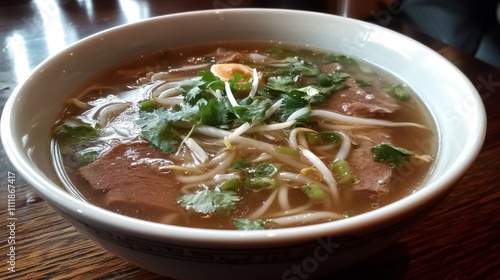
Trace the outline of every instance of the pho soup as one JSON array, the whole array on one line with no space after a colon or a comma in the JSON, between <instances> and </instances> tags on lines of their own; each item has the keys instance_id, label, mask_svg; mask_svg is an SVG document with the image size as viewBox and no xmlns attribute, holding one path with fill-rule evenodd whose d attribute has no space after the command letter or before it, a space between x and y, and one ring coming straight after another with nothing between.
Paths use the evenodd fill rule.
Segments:
<instances>
[{"instance_id":1,"label":"pho soup","mask_svg":"<svg viewBox=\"0 0 500 280\"><path fill-rule=\"evenodd\" d=\"M252 230L299 226L345 219L384 206L419 190L431 170L437 147L436 131L430 114L410 88L395 77L368 63L340 54L270 42L227 42L193 47L164 50L134 58L101 73L83 85L63 106L59 118L54 124L52 145L55 167L66 188L80 199L117 213L154 222L197 228Z\"/></svg>"}]
</instances>

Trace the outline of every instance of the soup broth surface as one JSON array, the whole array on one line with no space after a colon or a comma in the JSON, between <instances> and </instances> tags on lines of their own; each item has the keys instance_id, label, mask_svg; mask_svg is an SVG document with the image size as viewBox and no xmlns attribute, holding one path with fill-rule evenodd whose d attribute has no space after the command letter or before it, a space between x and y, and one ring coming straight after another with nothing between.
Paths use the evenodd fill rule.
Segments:
<instances>
[{"instance_id":1,"label":"soup broth surface","mask_svg":"<svg viewBox=\"0 0 500 280\"><path fill-rule=\"evenodd\" d=\"M53 128L53 149L55 167L68 190L81 199L114 212L154 222L199 228L251 230L299 226L348 218L386 205L413 193L421 187L432 167L437 148L436 130L429 112L410 88L395 77L368 63L336 53L273 42L220 42L207 45L169 49L142 55L103 71L88 81L65 103Z\"/></svg>"}]
</instances>

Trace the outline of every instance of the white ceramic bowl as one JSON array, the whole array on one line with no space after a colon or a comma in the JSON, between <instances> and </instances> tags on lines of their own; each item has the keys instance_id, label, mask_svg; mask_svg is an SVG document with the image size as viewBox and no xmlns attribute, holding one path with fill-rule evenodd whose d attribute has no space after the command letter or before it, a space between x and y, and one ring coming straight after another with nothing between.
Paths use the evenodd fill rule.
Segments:
<instances>
[{"instance_id":1,"label":"white ceramic bowl","mask_svg":"<svg viewBox=\"0 0 500 280\"><path fill-rule=\"evenodd\" d=\"M364 22L325 14L287 10L235 9L231 10L215 10L169 15L115 28L96 34L73 45L39 65L27 80L17 87L5 106L1 122L2 141L8 156L21 175L37 190L41 196L78 229L105 248L124 259L150 270L173 278L188 279L253 279L256 274L260 279L304 279L296 277L323 275L356 263L388 246L404 234L406 228L416 223L418 216L445 197L474 160L482 145L486 124L484 107L475 89L465 76L450 63L432 50L406 37L381 27ZM254 40L281 41L339 52L374 64L397 76L413 88L432 113L439 131L439 150L434 170L423 188L410 196L390 205L362 215L340 221L304 227L259 231L231 231L196 229L157 224L122 216L88 204L73 197L63 189L52 167L49 142L51 127L63 102L83 81L105 68L128 58L162 48L226 40Z\"/></svg>"}]
</instances>

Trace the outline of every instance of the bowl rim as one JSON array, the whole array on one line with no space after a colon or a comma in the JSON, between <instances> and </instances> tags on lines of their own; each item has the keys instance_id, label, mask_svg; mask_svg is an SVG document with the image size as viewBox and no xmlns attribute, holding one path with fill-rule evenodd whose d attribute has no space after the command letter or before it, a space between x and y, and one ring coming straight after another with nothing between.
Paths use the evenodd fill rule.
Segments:
<instances>
[{"instance_id":1,"label":"bowl rim","mask_svg":"<svg viewBox=\"0 0 500 280\"><path fill-rule=\"evenodd\" d=\"M121 25L104 30L84 38L68 46L60 52L49 57L33 69L30 75L15 88L4 107L0 125L3 145L7 155L16 169L23 177L44 199L48 200L50 204L57 203L59 208L64 208L72 212L99 223L104 223L115 230L127 232L139 236L145 236L159 240L173 240L204 244L253 245L258 244L265 246L318 239L318 237L348 233L353 233L367 226L374 227L378 224L402 219L400 213L410 213L430 201L435 202L451 190L452 184L457 181L459 177L463 176L479 153L483 143L486 131L486 113L480 97L476 89L464 74L450 62L431 49L417 41L406 36L381 26L359 20L318 12L268 8L237 8L233 9L223 9L205 10L177 13L158 16L132 23ZM339 21L346 22L356 22L384 32L389 32L397 36L410 41L429 53L442 63L446 64L449 69L460 75L468 85L467 91L471 93L474 105L480 114L476 134L472 140L475 144L474 148L463 152L461 160L457 160L445 174L427 186L407 197L375 210L350 218L321 224L279 229L248 231L208 229L202 229L160 224L129 217L109 211L77 199L40 174L34 167L23 161L20 153L10 132L14 128L10 116L15 107L16 99L22 94L24 85L29 82L31 76L45 67L47 63L62 53L71 50L83 42L88 42L111 32L116 32L138 24L150 24L155 21L162 21L179 17L191 17L227 13L255 13L307 15L335 18Z\"/></svg>"}]
</instances>

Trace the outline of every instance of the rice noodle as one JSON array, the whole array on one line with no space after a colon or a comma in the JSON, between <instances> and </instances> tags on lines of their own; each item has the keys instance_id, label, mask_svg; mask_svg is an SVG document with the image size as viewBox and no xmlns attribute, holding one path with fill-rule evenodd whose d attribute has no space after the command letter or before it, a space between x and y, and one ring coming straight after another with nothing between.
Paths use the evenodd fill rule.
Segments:
<instances>
[{"instance_id":1,"label":"rice noodle","mask_svg":"<svg viewBox=\"0 0 500 280\"><path fill-rule=\"evenodd\" d=\"M329 187L322 182L319 181L314 179L297 173L287 172L279 172L274 176L278 179L284 181L289 181L301 184L302 185L313 184L317 185L323 189L325 191L329 193L330 191Z\"/></svg>"},{"instance_id":2,"label":"rice noodle","mask_svg":"<svg viewBox=\"0 0 500 280\"><path fill-rule=\"evenodd\" d=\"M204 150L201 147L193 138L189 137L185 142L186 146L191 150L196 158L202 163L206 162L208 158L208 156Z\"/></svg>"},{"instance_id":3,"label":"rice noodle","mask_svg":"<svg viewBox=\"0 0 500 280\"><path fill-rule=\"evenodd\" d=\"M313 205L313 204L310 200L309 202L305 204L298 207L292 208L288 210L284 211L278 211L268 215L266 215L266 217L271 218L276 217L280 217L286 215L291 215L304 212L311 208Z\"/></svg>"},{"instance_id":4,"label":"rice noodle","mask_svg":"<svg viewBox=\"0 0 500 280\"><path fill-rule=\"evenodd\" d=\"M263 154L260 155L256 158L251 161L253 162L259 162L271 160L273 158L272 155L263 153Z\"/></svg>"},{"instance_id":5,"label":"rice noodle","mask_svg":"<svg viewBox=\"0 0 500 280\"><path fill-rule=\"evenodd\" d=\"M304 134L302 133L300 134L298 134L297 139L298 144L302 147L306 149L309 149L309 144L308 146L307 140Z\"/></svg>"},{"instance_id":6,"label":"rice noodle","mask_svg":"<svg viewBox=\"0 0 500 280\"><path fill-rule=\"evenodd\" d=\"M229 82L225 82L225 89L227 97L230 103L233 107L235 107L239 106L239 105L236 100L231 90Z\"/></svg>"},{"instance_id":7,"label":"rice noodle","mask_svg":"<svg viewBox=\"0 0 500 280\"><path fill-rule=\"evenodd\" d=\"M297 137L298 133L303 132L316 132L316 131L311 129L299 127L295 128L290 132L290 134L289 139L290 147L294 149L298 149L298 141Z\"/></svg>"},{"instance_id":8,"label":"rice noodle","mask_svg":"<svg viewBox=\"0 0 500 280\"><path fill-rule=\"evenodd\" d=\"M262 206L248 216L249 219L257 219L261 218L264 214L269 208L270 206L274 201L278 192L278 189L275 189L268 198Z\"/></svg>"},{"instance_id":9,"label":"rice noodle","mask_svg":"<svg viewBox=\"0 0 500 280\"><path fill-rule=\"evenodd\" d=\"M120 113L130 106L129 103L123 102L119 102L121 103L110 103L100 107L95 113L93 118L96 120L100 127L105 127L112 119L112 118Z\"/></svg>"},{"instance_id":10,"label":"rice noodle","mask_svg":"<svg viewBox=\"0 0 500 280\"><path fill-rule=\"evenodd\" d=\"M67 101L74 105L80 109L89 109L90 107L88 103L83 102L76 98L72 98Z\"/></svg>"},{"instance_id":11,"label":"rice noodle","mask_svg":"<svg viewBox=\"0 0 500 280\"><path fill-rule=\"evenodd\" d=\"M339 160L345 160L349 154L350 152L351 146L351 142L349 136L342 132L335 132L342 136L342 143L338 152L337 151L336 159Z\"/></svg>"},{"instance_id":12,"label":"rice noodle","mask_svg":"<svg viewBox=\"0 0 500 280\"><path fill-rule=\"evenodd\" d=\"M268 219L271 223L272 222L276 223L281 226L288 226L300 224L307 224L316 222L320 220L336 220L344 218L342 215L334 212L324 211L317 211L319 212L306 213L288 216Z\"/></svg>"},{"instance_id":13,"label":"rice noodle","mask_svg":"<svg viewBox=\"0 0 500 280\"><path fill-rule=\"evenodd\" d=\"M306 106L306 107L300 109L296 111L289 116L286 121L296 120L297 119L302 116L307 114L311 111L311 107L310 106Z\"/></svg>"},{"instance_id":14,"label":"rice noodle","mask_svg":"<svg viewBox=\"0 0 500 280\"><path fill-rule=\"evenodd\" d=\"M292 121L280 123L265 125L254 126L246 130L246 133L262 132L267 131L272 131L285 129L293 125L293 124L297 121L293 120Z\"/></svg>"},{"instance_id":15,"label":"rice noodle","mask_svg":"<svg viewBox=\"0 0 500 280\"><path fill-rule=\"evenodd\" d=\"M207 63L203 64L189 65L178 68L169 69L168 72L169 73L180 72L189 71L198 70L209 67L210 65L210 63Z\"/></svg>"},{"instance_id":16,"label":"rice noodle","mask_svg":"<svg viewBox=\"0 0 500 280\"><path fill-rule=\"evenodd\" d=\"M284 186L282 186L278 188L278 202L282 210L286 211L287 210L291 209L291 207L288 200L288 187Z\"/></svg>"},{"instance_id":17,"label":"rice noodle","mask_svg":"<svg viewBox=\"0 0 500 280\"><path fill-rule=\"evenodd\" d=\"M410 126L420 128L427 129L427 127L416 123L408 122L394 122L385 120L375 119L370 119L366 118L349 116L340 114L332 111L322 110L312 110L309 115L311 117L319 117L329 119L329 120L343 122L356 124L378 126L386 126L393 127L406 126Z\"/></svg>"},{"instance_id":18,"label":"rice noodle","mask_svg":"<svg viewBox=\"0 0 500 280\"><path fill-rule=\"evenodd\" d=\"M253 74L253 78L251 92L250 90L249 97L253 99L257 91L259 82L259 77L256 69L254 67L252 73Z\"/></svg>"},{"instance_id":19,"label":"rice noodle","mask_svg":"<svg viewBox=\"0 0 500 280\"><path fill-rule=\"evenodd\" d=\"M257 147L262 150L270 154L274 152L274 146L268 143L248 138L239 136L232 139L233 142L250 146ZM194 128L194 132L202 134L208 136L213 137L222 138L230 136L233 132L232 132L217 128L208 126L201 125Z\"/></svg>"},{"instance_id":20,"label":"rice noodle","mask_svg":"<svg viewBox=\"0 0 500 280\"><path fill-rule=\"evenodd\" d=\"M253 125L247 122L240 126L229 135L225 137L224 138L224 142L226 145L226 146L230 147L232 146L231 142L233 142L235 138L239 137L240 135L244 133L253 126Z\"/></svg>"},{"instance_id":21,"label":"rice noodle","mask_svg":"<svg viewBox=\"0 0 500 280\"><path fill-rule=\"evenodd\" d=\"M166 82L155 86L151 89L152 97L155 98L159 98L161 99L179 95L180 93L179 89L177 87L179 84L179 82Z\"/></svg>"},{"instance_id":22,"label":"rice noodle","mask_svg":"<svg viewBox=\"0 0 500 280\"><path fill-rule=\"evenodd\" d=\"M265 119L267 119L277 111L280 107L283 101L283 98L277 101L266 111L265 115Z\"/></svg>"},{"instance_id":23,"label":"rice noodle","mask_svg":"<svg viewBox=\"0 0 500 280\"><path fill-rule=\"evenodd\" d=\"M177 176L177 180L182 183L190 183L197 182L206 181L212 178L217 174L221 173L229 167L237 154L234 152L224 152L228 155L227 156L220 164L213 169L201 175L183 176Z\"/></svg>"},{"instance_id":24,"label":"rice noodle","mask_svg":"<svg viewBox=\"0 0 500 280\"><path fill-rule=\"evenodd\" d=\"M216 175L211 179L203 182L203 184L210 186L212 185L216 185L224 182L225 181L233 179L241 178L239 174L235 173L228 173L226 174L218 174ZM182 185L181 191L184 195L185 194L193 193L193 191L199 189L200 185L199 181L194 183L187 184L183 186Z\"/></svg>"}]
</instances>

